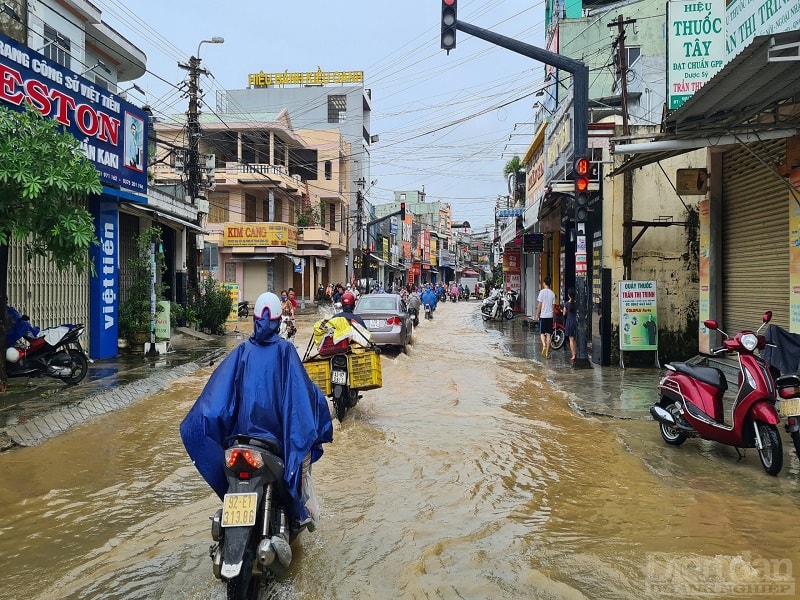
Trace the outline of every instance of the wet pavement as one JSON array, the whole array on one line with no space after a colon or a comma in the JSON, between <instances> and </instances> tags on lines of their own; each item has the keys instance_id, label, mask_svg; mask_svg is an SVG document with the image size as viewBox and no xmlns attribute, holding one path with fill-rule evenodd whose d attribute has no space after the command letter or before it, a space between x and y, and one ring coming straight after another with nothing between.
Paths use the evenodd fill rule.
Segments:
<instances>
[{"instance_id":1,"label":"wet pavement","mask_svg":"<svg viewBox=\"0 0 800 600\"><path fill-rule=\"evenodd\" d=\"M787 464L778 478L765 475L753 451L740 460L732 448L698 440L677 448L665 445L647 414L659 369L572 368L565 352L543 360L537 335L521 320L484 324L474 303L442 306L433 321L419 324L409 353L386 351L381 354L383 388L367 391L342 422L334 422L334 439L312 471L322 514L319 528L298 538L290 571L261 596L265 599L407 598L417 600L510 599L773 598L794 596L793 567L800 563L793 531L799 500L798 460L787 451ZM6 569L0 600L18 600L22 588L27 598L45 600L80 598L177 600L225 598L225 586L213 577L207 551L212 538L208 518L221 504L186 457L176 429L214 369L206 366L162 389L39 445L0 454L0 511L0 558ZM185 363L111 389L121 394L134 385L158 385ZM300 351L306 347L311 314L298 321ZM220 337L218 350L228 349L247 335Z\"/></svg>"},{"instance_id":2,"label":"wet pavement","mask_svg":"<svg viewBox=\"0 0 800 600\"><path fill-rule=\"evenodd\" d=\"M7 392L0 396L0 450L7 450L17 446L31 446L39 443L99 415L130 406L135 401L166 388L177 378L188 375L227 354L228 336L211 336L182 328L174 334L167 353L153 357L145 356L143 350L137 353L131 349L122 350L118 357L90 362L86 378L78 385L68 386L59 380L48 377L9 379Z\"/></svg>"}]
</instances>

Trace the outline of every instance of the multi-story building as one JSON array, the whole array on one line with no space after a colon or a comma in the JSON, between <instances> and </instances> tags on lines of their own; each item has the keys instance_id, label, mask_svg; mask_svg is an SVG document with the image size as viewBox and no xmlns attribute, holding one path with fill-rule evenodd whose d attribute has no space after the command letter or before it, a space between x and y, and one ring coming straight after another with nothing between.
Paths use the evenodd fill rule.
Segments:
<instances>
[{"instance_id":1,"label":"multi-story building","mask_svg":"<svg viewBox=\"0 0 800 600\"><path fill-rule=\"evenodd\" d=\"M206 267L218 281L238 286L240 300L253 303L264 290L277 291L294 287L301 302L309 300L320 283L344 280L348 231L349 149L337 131L294 130L287 110L274 114L254 113L228 114L222 119L215 115L201 115L200 154L207 157L208 203ZM175 165L176 149L182 147L184 132L182 121L156 123L158 142L154 172L156 183L166 185L180 177L180 169Z\"/></svg>"},{"instance_id":2,"label":"multi-story building","mask_svg":"<svg viewBox=\"0 0 800 600\"><path fill-rule=\"evenodd\" d=\"M584 62L590 71L587 156L594 167L583 234L577 227L574 201L573 96L570 75L546 66L541 87L538 119L541 123L525 157L528 194L522 225L513 237L515 241L532 232L543 235L542 252L521 255L528 298L535 299L541 277L551 275L558 297L577 282L586 281L588 340L593 360L606 364L625 350L654 347L631 348L623 331L623 306L620 282L639 281L656 287L655 301L647 308L659 323L658 353L661 358L684 356L698 347L708 350L710 335L700 324L710 314L734 329L753 324L748 312L768 288L777 324L800 333L800 288L791 283L792 245L781 250L766 241L777 231L795 232L792 195L781 194L782 177L791 177L797 156L793 135L797 112L793 108L798 86L788 72L796 58L797 31L775 34L798 26L788 6L761 14L745 2L713 2L705 5L703 15L695 15L697 6L680 0L664 3L645 0L626 4L621 12L618 3L601 0L565 3L553 0L546 7L547 49ZM751 285L757 271L762 283ZM772 266L766 272L756 264ZM607 42L610 29L615 43Z\"/></svg>"},{"instance_id":3,"label":"multi-story building","mask_svg":"<svg viewBox=\"0 0 800 600\"><path fill-rule=\"evenodd\" d=\"M81 142L81 149L96 166L103 186L102 195L88 199L87 209L95 216L95 233L101 244L92 249L93 273L59 272L46 257L26 257L21 242L10 245L8 300L29 315L36 325L43 327L69 322L82 322L88 325L86 345L92 358L106 358L117 354L118 316L126 259L133 251L131 233L147 227L161 202L188 218L173 220L164 243L176 250L179 239L192 224L193 214L155 194L148 196L147 164L148 114L125 99L122 87L145 73L146 55L103 21L100 9L88 2L74 0L5 1L0 19L4 49L0 62L4 74L0 105L18 110L33 92L39 100L31 103L46 117L56 119Z\"/></svg>"},{"instance_id":4,"label":"multi-story building","mask_svg":"<svg viewBox=\"0 0 800 600\"><path fill-rule=\"evenodd\" d=\"M319 130L336 130L340 132L345 143L349 145L348 170L350 179L347 183L349 211L355 220L360 211L363 219L369 214L364 205L369 205L370 159L371 146L378 138L371 134L371 90L364 87L364 75L362 71L322 71L318 69L312 72L253 73L248 75L247 88L217 92L217 113L278 112L286 108L292 117L292 125L298 129ZM355 235L351 236L348 265L353 266L354 250L366 248L366 239L358 239L358 228L350 227ZM359 198L357 182L361 183L361 198ZM351 268L347 279L353 279L354 272Z\"/></svg>"}]
</instances>

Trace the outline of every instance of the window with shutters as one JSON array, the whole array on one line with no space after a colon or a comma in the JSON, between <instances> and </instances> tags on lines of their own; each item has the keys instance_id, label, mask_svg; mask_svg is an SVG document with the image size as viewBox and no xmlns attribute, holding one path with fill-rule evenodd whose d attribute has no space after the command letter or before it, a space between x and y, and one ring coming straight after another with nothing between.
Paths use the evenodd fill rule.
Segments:
<instances>
[{"instance_id":1,"label":"window with shutters","mask_svg":"<svg viewBox=\"0 0 800 600\"><path fill-rule=\"evenodd\" d=\"M347 99L346 95L328 95L328 123L343 123L346 119L346 99Z\"/></svg>"},{"instance_id":2,"label":"window with shutters","mask_svg":"<svg viewBox=\"0 0 800 600\"><path fill-rule=\"evenodd\" d=\"M49 26L45 24L43 37L44 41L44 46L41 53L49 59L68 69L71 68L70 63L71 42L68 38Z\"/></svg>"}]
</instances>

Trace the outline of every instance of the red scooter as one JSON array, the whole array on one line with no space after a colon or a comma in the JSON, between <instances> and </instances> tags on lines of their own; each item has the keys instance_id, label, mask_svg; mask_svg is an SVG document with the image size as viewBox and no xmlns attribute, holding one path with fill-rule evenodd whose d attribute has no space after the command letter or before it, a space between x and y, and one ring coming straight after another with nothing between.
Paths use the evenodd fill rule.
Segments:
<instances>
[{"instance_id":1,"label":"red scooter","mask_svg":"<svg viewBox=\"0 0 800 600\"><path fill-rule=\"evenodd\" d=\"M783 465L782 441L776 426L780 419L774 403L777 399L775 382L768 366L762 358L754 355L754 350L766 348L766 337L759 332L772 319L772 311L766 311L763 317L763 322L756 332L745 330L732 337L720 330L715 319L703 322L708 329L720 331L726 338L721 347L712 349L711 353L737 352L740 367L738 381L739 388L732 409L732 423L726 424L722 398L728 386L723 372L717 368L678 362L665 365L668 371L659 384L660 400L649 409L654 419L659 422L662 438L670 445L679 446L689 437L699 437L739 448L757 448L763 468L771 475L778 475Z\"/></svg>"}]
</instances>

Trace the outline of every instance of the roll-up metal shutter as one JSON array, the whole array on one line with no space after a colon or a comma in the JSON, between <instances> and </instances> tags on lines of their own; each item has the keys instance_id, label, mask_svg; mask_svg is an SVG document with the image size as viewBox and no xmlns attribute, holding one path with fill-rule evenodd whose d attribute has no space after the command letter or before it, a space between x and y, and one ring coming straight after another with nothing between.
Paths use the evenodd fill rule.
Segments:
<instances>
[{"instance_id":1,"label":"roll-up metal shutter","mask_svg":"<svg viewBox=\"0 0 800 600\"><path fill-rule=\"evenodd\" d=\"M722 241L722 280L721 284L723 300L722 329L732 335L744 329L754 329L760 325L763 311L773 310L773 323L788 329L790 316L789 295L789 193L784 182L780 181L774 172L759 162L753 152L769 165L783 162L785 155L785 140L778 140L751 147L753 153L741 147L726 153L723 158L722 212L723 216Z\"/></svg>"},{"instance_id":2,"label":"roll-up metal shutter","mask_svg":"<svg viewBox=\"0 0 800 600\"><path fill-rule=\"evenodd\" d=\"M122 212L119 212L119 245L118 249L119 265L119 294L120 306L127 298L127 291L131 285L133 280L132 274L128 266L128 261L136 256L136 237L139 233L139 217Z\"/></svg>"}]
</instances>

